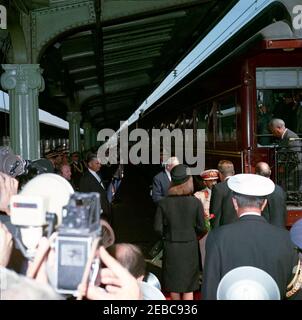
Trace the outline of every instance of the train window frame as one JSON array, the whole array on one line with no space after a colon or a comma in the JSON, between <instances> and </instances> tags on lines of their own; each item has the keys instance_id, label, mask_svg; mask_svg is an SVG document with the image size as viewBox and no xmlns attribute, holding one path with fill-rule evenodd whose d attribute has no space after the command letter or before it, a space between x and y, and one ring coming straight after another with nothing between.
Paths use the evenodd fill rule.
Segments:
<instances>
[{"instance_id":1,"label":"train window frame","mask_svg":"<svg viewBox=\"0 0 302 320\"><path fill-rule=\"evenodd\" d=\"M288 67L277 68L256 68L256 87L255 126L255 135L257 147L274 147L276 142L268 128L269 121L273 118L281 118L285 123L286 127L295 132L300 136L302 135L302 67Z\"/></svg>"},{"instance_id":2,"label":"train window frame","mask_svg":"<svg viewBox=\"0 0 302 320\"><path fill-rule=\"evenodd\" d=\"M197 108L195 109L195 113L196 121L195 119L196 125L196 130L199 129L204 129L205 131L205 139L206 145L212 145L213 143L213 139L210 139L211 135L213 138L213 119L211 114L211 102L209 102L203 104ZM196 137L196 132L195 135Z\"/></svg>"},{"instance_id":3,"label":"train window frame","mask_svg":"<svg viewBox=\"0 0 302 320\"><path fill-rule=\"evenodd\" d=\"M213 106L215 111L214 116L215 125L213 129L214 134L215 146L224 145L236 146L238 141L239 128L238 123L238 118L240 114L240 107L238 103L238 98L237 91L233 91L228 94L218 97L213 101ZM222 102L226 101L232 99L232 107L224 110L231 109L233 120L232 120L234 125L232 131L229 135L229 138L225 138L227 137L223 132L219 132L219 128L224 129L226 127L222 124L218 125L218 117L224 109L221 109ZM227 107L231 104L226 104ZM227 112L225 117L228 117ZM215 103L215 108L214 106Z\"/></svg>"}]
</instances>

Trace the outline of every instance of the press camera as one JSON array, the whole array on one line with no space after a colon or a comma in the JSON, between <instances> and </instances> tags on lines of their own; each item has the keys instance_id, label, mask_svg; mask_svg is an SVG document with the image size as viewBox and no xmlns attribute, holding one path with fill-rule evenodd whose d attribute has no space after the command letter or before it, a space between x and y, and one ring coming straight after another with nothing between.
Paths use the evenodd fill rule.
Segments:
<instances>
[{"instance_id":1,"label":"press camera","mask_svg":"<svg viewBox=\"0 0 302 320\"><path fill-rule=\"evenodd\" d=\"M52 285L58 292L66 294L75 294L78 286L82 279L83 273L95 239L100 238L101 234L100 213L101 213L100 196L98 193L75 193L68 181L59 175L47 173L39 175L27 183L19 194L11 197L11 222L16 225L20 236L15 237L19 247L26 258L32 260L35 256L37 246L43 234L49 237L55 231L59 231L54 244L55 253L54 270L48 267L48 273L49 279ZM99 269L99 260L95 260L91 268L90 281L95 282Z\"/></svg>"},{"instance_id":2,"label":"press camera","mask_svg":"<svg viewBox=\"0 0 302 320\"><path fill-rule=\"evenodd\" d=\"M95 239L101 236L100 211L100 195L97 193L74 193L71 197L68 205L63 208L62 225L61 223L55 247L56 259L55 282L56 289L59 293L70 294L76 294L78 285L81 281L88 258L91 253L92 245ZM99 270L99 260L95 260L92 268L90 280L94 282Z\"/></svg>"},{"instance_id":3,"label":"press camera","mask_svg":"<svg viewBox=\"0 0 302 320\"><path fill-rule=\"evenodd\" d=\"M0 172L2 172L13 177L25 175L31 173L32 176L48 172L52 174L53 170L51 163L46 159L41 159L30 161L32 160L24 160L21 156L15 155L11 148L4 146L0 146Z\"/></svg>"},{"instance_id":4,"label":"press camera","mask_svg":"<svg viewBox=\"0 0 302 320\"><path fill-rule=\"evenodd\" d=\"M19 156L15 155L9 147L3 146L1 147L0 148L0 171L14 177L24 174L29 164L29 161L24 160Z\"/></svg>"}]
</instances>

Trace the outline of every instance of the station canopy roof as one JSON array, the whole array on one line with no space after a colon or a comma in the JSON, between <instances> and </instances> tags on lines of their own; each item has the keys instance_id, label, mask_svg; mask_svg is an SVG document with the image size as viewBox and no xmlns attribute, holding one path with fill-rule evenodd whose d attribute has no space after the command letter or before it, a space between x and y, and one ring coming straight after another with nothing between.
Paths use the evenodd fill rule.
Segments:
<instances>
[{"instance_id":1,"label":"station canopy roof","mask_svg":"<svg viewBox=\"0 0 302 320\"><path fill-rule=\"evenodd\" d=\"M40 93L39 107L53 114L66 119L68 108L66 102L67 97L80 102L83 121L91 122L95 128L119 128L120 120L126 120L153 91L186 55L192 50L239 0L148 0L119 1L113 0L94 0L93 4L96 12L96 22L71 32L65 32L46 48L40 58L40 63L42 68L46 86L44 92ZM37 10L37 6L44 6L69 2L65 0L34 1L26 0L14 0L20 10L25 11Z\"/></svg>"}]
</instances>

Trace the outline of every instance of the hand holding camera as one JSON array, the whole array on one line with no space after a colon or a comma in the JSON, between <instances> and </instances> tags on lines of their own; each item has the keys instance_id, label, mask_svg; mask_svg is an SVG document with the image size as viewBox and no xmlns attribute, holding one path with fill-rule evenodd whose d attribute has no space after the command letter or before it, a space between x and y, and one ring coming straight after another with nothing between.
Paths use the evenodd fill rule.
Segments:
<instances>
[{"instance_id":1,"label":"hand holding camera","mask_svg":"<svg viewBox=\"0 0 302 320\"><path fill-rule=\"evenodd\" d=\"M0 173L0 211L4 212L9 215L10 213L10 207L9 209L10 200L12 196L17 194L18 188L18 181L15 179L1 172Z\"/></svg>"}]
</instances>

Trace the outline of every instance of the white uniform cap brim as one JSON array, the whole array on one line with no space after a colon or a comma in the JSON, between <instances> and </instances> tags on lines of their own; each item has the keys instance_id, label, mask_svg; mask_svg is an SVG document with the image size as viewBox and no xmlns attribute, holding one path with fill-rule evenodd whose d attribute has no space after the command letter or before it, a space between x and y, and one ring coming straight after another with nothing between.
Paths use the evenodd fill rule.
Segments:
<instances>
[{"instance_id":1,"label":"white uniform cap brim","mask_svg":"<svg viewBox=\"0 0 302 320\"><path fill-rule=\"evenodd\" d=\"M260 269L250 266L244 266L233 269L226 274L221 280L218 287L217 292L217 299L220 300L280 300L280 292L277 284L273 278L266 272Z\"/></svg>"},{"instance_id":2,"label":"white uniform cap brim","mask_svg":"<svg viewBox=\"0 0 302 320\"><path fill-rule=\"evenodd\" d=\"M227 184L230 189L237 193L252 196L265 196L270 194L275 190L275 185L271 179L259 175L253 174L238 174L233 176L232 176L227 180Z\"/></svg>"}]
</instances>

